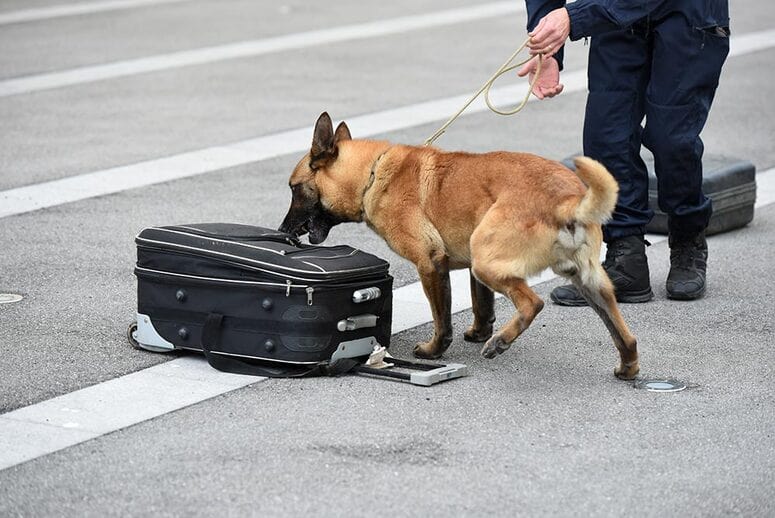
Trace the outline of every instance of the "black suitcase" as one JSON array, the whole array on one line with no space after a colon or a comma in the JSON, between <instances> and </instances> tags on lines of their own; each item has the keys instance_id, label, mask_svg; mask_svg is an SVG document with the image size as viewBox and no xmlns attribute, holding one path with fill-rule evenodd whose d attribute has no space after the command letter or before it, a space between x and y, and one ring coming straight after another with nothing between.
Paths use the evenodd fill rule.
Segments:
<instances>
[{"instance_id":1,"label":"black suitcase","mask_svg":"<svg viewBox=\"0 0 775 518\"><path fill-rule=\"evenodd\" d=\"M232 224L196 224L146 228L136 238L138 292L137 321L129 330L130 341L138 347L156 352L185 349L205 352L212 366L222 370L272 376L295 376L322 374L339 360L368 357L375 345L388 346L391 332L392 304L392 282L387 261L348 246L329 247L302 245L293 236L265 228Z\"/></svg>"},{"instance_id":2,"label":"black suitcase","mask_svg":"<svg viewBox=\"0 0 775 518\"><path fill-rule=\"evenodd\" d=\"M721 155L706 154L703 158L703 192L712 200L713 212L706 231L706 235L717 234L745 226L753 220L756 197L756 168L751 162ZM654 217L646 227L647 233L668 234L668 215L659 210L657 199L657 179L654 172L653 157L643 157L649 171L649 206L654 212Z\"/></svg>"},{"instance_id":3,"label":"black suitcase","mask_svg":"<svg viewBox=\"0 0 775 518\"><path fill-rule=\"evenodd\" d=\"M713 212L706 231L707 235L717 234L745 226L753 220L756 191L755 167L750 161L719 155L705 154L703 158L703 191L713 202ZM649 152L642 156L648 168L649 178L649 206L654 212L654 217L646 227L647 233L668 234L668 215L659 210L657 199L657 179L655 174L653 157ZM572 157L568 157L561 163L574 170Z\"/></svg>"}]
</instances>

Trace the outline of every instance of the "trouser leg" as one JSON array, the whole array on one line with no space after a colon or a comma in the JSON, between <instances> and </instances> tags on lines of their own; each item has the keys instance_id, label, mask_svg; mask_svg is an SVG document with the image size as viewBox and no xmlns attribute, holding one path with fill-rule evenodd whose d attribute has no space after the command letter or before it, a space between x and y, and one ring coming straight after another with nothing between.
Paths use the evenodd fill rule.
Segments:
<instances>
[{"instance_id":1,"label":"trouser leg","mask_svg":"<svg viewBox=\"0 0 775 518\"><path fill-rule=\"evenodd\" d=\"M640 157L642 122L645 111L645 91L651 67L650 43L645 25L637 25L632 28L611 32L592 38L590 46L588 72L589 89L584 126L584 154L603 163L617 180L620 188L618 202L611 221L604 227L604 237L606 241L644 233L646 225L653 215L648 206L648 176L646 167Z\"/></svg>"},{"instance_id":2,"label":"trouser leg","mask_svg":"<svg viewBox=\"0 0 775 518\"><path fill-rule=\"evenodd\" d=\"M704 149L700 134L705 124L718 84L720 72L729 50L729 39L718 31L695 29L681 14L675 14L658 21L653 27L653 59L651 65L651 76L646 93L646 121L643 142L653 152L658 183L659 208L669 215L670 235L691 236L703 231L709 222L712 210L711 202L702 191L702 157Z\"/></svg>"}]
</instances>

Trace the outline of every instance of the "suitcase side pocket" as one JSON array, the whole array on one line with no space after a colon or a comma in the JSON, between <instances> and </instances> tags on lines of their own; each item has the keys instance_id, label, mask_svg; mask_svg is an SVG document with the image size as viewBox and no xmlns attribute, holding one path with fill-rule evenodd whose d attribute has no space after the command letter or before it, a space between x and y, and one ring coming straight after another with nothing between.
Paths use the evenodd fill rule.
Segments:
<instances>
[{"instance_id":1,"label":"suitcase side pocket","mask_svg":"<svg viewBox=\"0 0 775 518\"><path fill-rule=\"evenodd\" d=\"M281 365L222 354L215 350L219 345L223 319L223 315L216 313L210 313L207 317L202 332L201 345L203 353L212 367L223 372L245 375L279 378L296 378L320 376L333 376L345 373L356 367L360 362L349 358L343 358L331 364L322 362L311 367L305 367L294 365Z\"/></svg>"}]
</instances>

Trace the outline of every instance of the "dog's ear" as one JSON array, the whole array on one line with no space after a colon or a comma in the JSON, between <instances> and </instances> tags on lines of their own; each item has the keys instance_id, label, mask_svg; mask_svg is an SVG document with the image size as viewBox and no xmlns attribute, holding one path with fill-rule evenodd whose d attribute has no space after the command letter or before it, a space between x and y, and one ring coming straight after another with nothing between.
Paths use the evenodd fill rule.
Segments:
<instances>
[{"instance_id":1,"label":"dog's ear","mask_svg":"<svg viewBox=\"0 0 775 518\"><path fill-rule=\"evenodd\" d=\"M310 162L313 167L313 169L322 165L336 157L337 153L332 121L327 112L323 112L319 117L316 123L314 131L310 155Z\"/></svg>"},{"instance_id":2,"label":"dog's ear","mask_svg":"<svg viewBox=\"0 0 775 518\"><path fill-rule=\"evenodd\" d=\"M337 126L334 137L334 142L337 143L341 141L350 140L352 139L349 129L344 121Z\"/></svg>"}]
</instances>

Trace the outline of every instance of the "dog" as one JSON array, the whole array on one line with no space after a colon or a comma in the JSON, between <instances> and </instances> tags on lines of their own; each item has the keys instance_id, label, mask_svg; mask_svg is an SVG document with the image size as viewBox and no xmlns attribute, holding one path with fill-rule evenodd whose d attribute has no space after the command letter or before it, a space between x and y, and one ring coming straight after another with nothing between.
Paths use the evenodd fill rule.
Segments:
<instances>
[{"instance_id":1,"label":"dog","mask_svg":"<svg viewBox=\"0 0 775 518\"><path fill-rule=\"evenodd\" d=\"M602 239L601 224L610 218L618 196L618 184L604 166L588 157L575 158L576 174L557 162L526 153L494 152L479 154L443 151L437 148L394 144L385 141L353 140L345 122L340 123L335 131L328 113L321 114L315 125L311 148L298 163L290 176L291 204L279 230L297 235L308 233L310 244L323 243L332 227L343 222L364 222L382 237L395 252L415 264L435 320L433 338L414 347L415 357L438 359L452 343L450 269L470 268L474 322L464 334L465 341L484 343L481 354L490 359L506 351L543 308L543 302L527 284L526 279L548 268L573 282L607 327L621 358L614 375L631 380L639 371L637 344L617 306L612 284L599 262ZM509 298L517 309L513 318L494 334L494 290Z\"/></svg>"}]
</instances>

